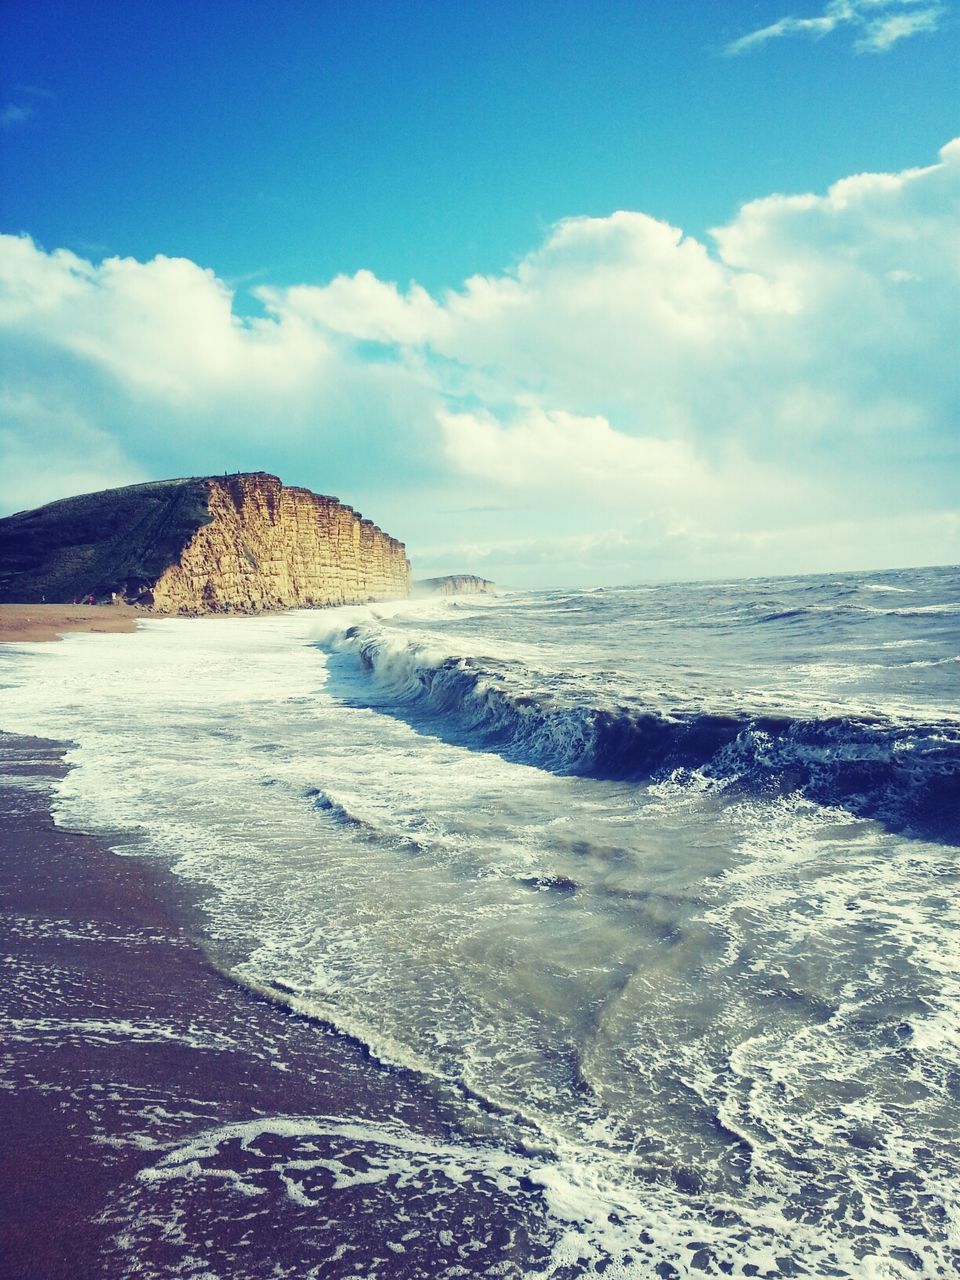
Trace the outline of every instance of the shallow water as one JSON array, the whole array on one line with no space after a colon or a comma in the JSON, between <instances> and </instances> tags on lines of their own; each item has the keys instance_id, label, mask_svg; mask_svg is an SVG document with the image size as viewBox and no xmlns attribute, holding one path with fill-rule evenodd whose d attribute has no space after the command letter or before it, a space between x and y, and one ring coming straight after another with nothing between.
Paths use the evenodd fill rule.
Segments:
<instances>
[{"instance_id":1,"label":"shallow water","mask_svg":"<svg viewBox=\"0 0 960 1280\"><path fill-rule=\"evenodd\" d=\"M265 1118L213 1129L166 1153L130 1199L129 1221L153 1222L213 1184L227 1200L254 1196L257 1178L279 1179L299 1213L337 1216L337 1195L371 1197L393 1248L363 1274L415 1274L413 1231L441 1220L457 1185L486 1186L508 1274L948 1276L960 1265L960 904L960 582L954 570L921 571L414 602L251 619L149 621L136 637L87 636L0 652L3 728L75 741L56 806L59 821L98 832L136 831L135 853L164 857L177 873L205 886L205 939L212 958L237 978L359 1038L381 1062L409 1068L462 1109L459 1133L438 1144L395 1125L365 1126L348 1118ZM497 1274L497 1248L478 1219L447 1265L435 1249L433 1274Z\"/></svg>"}]
</instances>

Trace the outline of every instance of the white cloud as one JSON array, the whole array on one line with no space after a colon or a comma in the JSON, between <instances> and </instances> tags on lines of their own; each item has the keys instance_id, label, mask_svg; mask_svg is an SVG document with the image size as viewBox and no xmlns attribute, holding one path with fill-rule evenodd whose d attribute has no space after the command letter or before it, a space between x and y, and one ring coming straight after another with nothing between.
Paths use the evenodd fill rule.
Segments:
<instances>
[{"instance_id":1,"label":"white cloud","mask_svg":"<svg viewBox=\"0 0 960 1280\"><path fill-rule=\"evenodd\" d=\"M721 548L756 572L795 560L788 548L830 547L803 529L873 527L878 509L902 534L899 560L960 558L951 524L923 524L929 514L956 508L958 466L956 335L958 330L960 141L945 147L937 164L893 174L855 174L821 194L774 195L749 203L707 245L637 211L562 221L512 271L474 278L438 297L361 272L320 285L258 288L262 314L240 319L230 289L210 271L183 259L89 261L64 250L47 253L27 238L0 237L0 327L5 339L0 502L9 510L77 490L143 477L264 467L356 503L413 546L488 546L493 525L506 565L527 554L533 576L573 537L581 562L617 564L626 576L641 576L659 556L694 573ZM948 540L934 554L934 527Z\"/></svg>"},{"instance_id":2,"label":"white cloud","mask_svg":"<svg viewBox=\"0 0 960 1280\"><path fill-rule=\"evenodd\" d=\"M42 87L30 85L17 85L16 90L16 99L0 107L0 130L9 131L22 127L37 116L39 107L55 101L55 95L50 91Z\"/></svg>"},{"instance_id":3,"label":"white cloud","mask_svg":"<svg viewBox=\"0 0 960 1280\"><path fill-rule=\"evenodd\" d=\"M936 31L947 7L938 0L829 0L821 15L805 18L788 15L767 26L751 32L727 45L725 51L729 55L741 54L783 36L795 35L821 39L840 27L852 27L860 33L855 43L857 51L885 52L899 41L916 34Z\"/></svg>"},{"instance_id":4,"label":"white cloud","mask_svg":"<svg viewBox=\"0 0 960 1280\"><path fill-rule=\"evenodd\" d=\"M319 326L327 325L345 335L369 341L404 344L421 343L442 315L441 310L425 290L414 284L406 295L402 295L395 284L382 282L369 270L360 270L353 276L340 275L322 289L308 286L298 286L282 291L263 286L254 292L274 313Z\"/></svg>"},{"instance_id":5,"label":"white cloud","mask_svg":"<svg viewBox=\"0 0 960 1280\"><path fill-rule=\"evenodd\" d=\"M244 323L232 314L232 294L214 274L187 260L160 256L144 264L132 259L108 258L98 267L63 249L47 256L27 238L5 237L3 249L5 289L0 298L0 323L17 326L21 334L31 333L109 372L129 390L165 402L198 401L217 387L264 382L273 387L292 380L300 384L307 372L323 362L326 352L315 334L304 344L294 323L280 336L278 325L256 321Z\"/></svg>"},{"instance_id":6,"label":"white cloud","mask_svg":"<svg viewBox=\"0 0 960 1280\"><path fill-rule=\"evenodd\" d=\"M725 53L732 55L741 53L784 35L808 35L817 40L833 31L838 21L830 15L807 19L787 16L763 28L758 29L726 45Z\"/></svg>"},{"instance_id":7,"label":"white cloud","mask_svg":"<svg viewBox=\"0 0 960 1280\"><path fill-rule=\"evenodd\" d=\"M0 128L7 130L15 128L28 122L35 114L33 106L16 103L9 103L0 108Z\"/></svg>"},{"instance_id":8,"label":"white cloud","mask_svg":"<svg viewBox=\"0 0 960 1280\"><path fill-rule=\"evenodd\" d=\"M120 484L135 483L152 478L126 456L119 442L87 419L75 406L53 406L28 390L1 390L0 395L0 453L3 463L0 497L8 508L28 509L66 494L90 492Z\"/></svg>"},{"instance_id":9,"label":"white cloud","mask_svg":"<svg viewBox=\"0 0 960 1280\"><path fill-rule=\"evenodd\" d=\"M714 232L717 254L669 226L633 212L565 221L509 275L474 278L430 308L391 293L398 341L411 342L418 329L423 352L441 358L430 367L438 385L453 395L472 395L507 424L522 403L606 423L592 430L599 443L611 428L624 438L709 439L712 448L766 437L766 453L829 436L838 442L886 432L947 431L946 391L955 383L948 335L955 331L957 268L955 200L960 164L960 144L951 145L936 165L899 174L860 175L838 182L825 196L773 196L747 204L731 224ZM366 283L350 297L340 281L336 293L308 289L327 329L383 340L387 315L379 297L364 322ZM513 445L529 448L530 426L514 430ZM490 419L478 415L473 429L485 440Z\"/></svg>"},{"instance_id":10,"label":"white cloud","mask_svg":"<svg viewBox=\"0 0 960 1280\"><path fill-rule=\"evenodd\" d=\"M879 18L867 24L864 34L856 43L858 49L874 52L884 52L900 40L919 33L936 31L944 11L941 6L933 6L914 12L906 12Z\"/></svg>"},{"instance_id":11,"label":"white cloud","mask_svg":"<svg viewBox=\"0 0 960 1280\"><path fill-rule=\"evenodd\" d=\"M103 459L95 473L107 483L123 483L133 474L173 475L266 467L287 471L315 448L334 475L317 480L328 492L358 447L370 450L370 475L392 467L401 475L412 443L432 420L432 407L418 381L394 366L372 367L290 309L242 320L232 312L232 293L214 273L186 260L160 256L146 263L111 257L96 265L64 249L47 253L26 237L0 236L0 332L3 336L3 377L10 394L33 410L17 414L15 430L24 450L32 446L45 483L30 485L37 502L71 493L75 434L68 423L93 423L112 449L84 446ZM0 465L0 510L24 507L23 469ZM61 449L53 449L53 423L60 423Z\"/></svg>"},{"instance_id":12,"label":"white cloud","mask_svg":"<svg viewBox=\"0 0 960 1280\"><path fill-rule=\"evenodd\" d=\"M642 497L655 501L665 493L702 487L708 473L688 443L649 437L630 437L614 430L602 416L584 418L559 410L548 411L533 405L521 410L510 424L503 425L492 413L440 413L447 454L457 469L507 488L518 488L525 492L538 489L565 496L570 492L593 495L598 501L635 501Z\"/></svg>"}]
</instances>

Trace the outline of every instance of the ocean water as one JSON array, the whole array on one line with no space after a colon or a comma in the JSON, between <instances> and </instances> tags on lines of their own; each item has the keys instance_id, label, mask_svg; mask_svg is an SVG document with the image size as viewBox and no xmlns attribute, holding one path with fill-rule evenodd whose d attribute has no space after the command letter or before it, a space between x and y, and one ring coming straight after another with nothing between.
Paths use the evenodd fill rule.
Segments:
<instances>
[{"instance_id":1,"label":"ocean water","mask_svg":"<svg viewBox=\"0 0 960 1280\"><path fill-rule=\"evenodd\" d=\"M73 742L54 806L58 822L99 833L127 832L123 853L160 859L202 890L204 944L213 963L242 983L363 1043L386 1070L409 1072L459 1115L455 1131L432 1135L402 1118L259 1116L203 1130L160 1151L126 1206L132 1276L142 1235L176 1222L179 1275L213 1275L201 1247L214 1201L228 1222L270 1182L283 1190L292 1229L315 1241L317 1275L704 1277L954 1277L960 1262L960 573L928 570L414 601L258 618L148 621L135 636L91 636L0 649L0 728ZM383 1248L360 1263L349 1233L356 1215L377 1223ZM259 1274L239 1242L230 1274Z\"/></svg>"}]
</instances>

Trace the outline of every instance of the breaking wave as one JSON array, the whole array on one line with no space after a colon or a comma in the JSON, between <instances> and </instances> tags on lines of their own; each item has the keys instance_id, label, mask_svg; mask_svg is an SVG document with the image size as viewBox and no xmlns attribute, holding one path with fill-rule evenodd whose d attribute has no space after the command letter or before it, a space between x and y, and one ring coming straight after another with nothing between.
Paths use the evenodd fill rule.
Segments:
<instances>
[{"instance_id":1,"label":"breaking wave","mask_svg":"<svg viewBox=\"0 0 960 1280\"><path fill-rule=\"evenodd\" d=\"M698 710L668 714L639 705L603 706L567 702L537 688L538 680L517 662L444 654L426 641L396 637L372 625L358 625L328 639L325 648L354 655L376 685L361 700L437 736L558 774L631 781L684 777L715 790L746 790L768 796L799 792L819 804L840 806L857 815L880 820L891 829L960 845L960 723L946 719L928 723L857 714L813 716Z\"/></svg>"}]
</instances>

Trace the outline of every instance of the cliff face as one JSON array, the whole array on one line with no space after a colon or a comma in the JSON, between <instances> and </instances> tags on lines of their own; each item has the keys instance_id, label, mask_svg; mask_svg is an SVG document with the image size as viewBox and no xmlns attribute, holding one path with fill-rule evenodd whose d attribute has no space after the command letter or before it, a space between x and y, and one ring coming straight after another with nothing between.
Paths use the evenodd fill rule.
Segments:
<instances>
[{"instance_id":1,"label":"cliff face","mask_svg":"<svg viewBox=\"0 0 960 1280\"><path fill-rule=\"evenodd\" d=\"M473 575L450 575L446 576L416 581L413 585L416 594L456 595L463 594L495 594L496 588L492 581Z\"/></svg>"},{"instance_id":2,"label":"cliff face","mask_svg":"<svg viewBox=\"0 0 960 1280\"><path fill-rule=\"evenodd\" d=\"M156 613L256 612L275 608L351 603L409 595L409 566L403 545L336 499L282 485L278 478L262 472L133 486L66 500L0 520L0 601L17 602L121 599L151 607Z\"/></svg>"}]
</instances>

